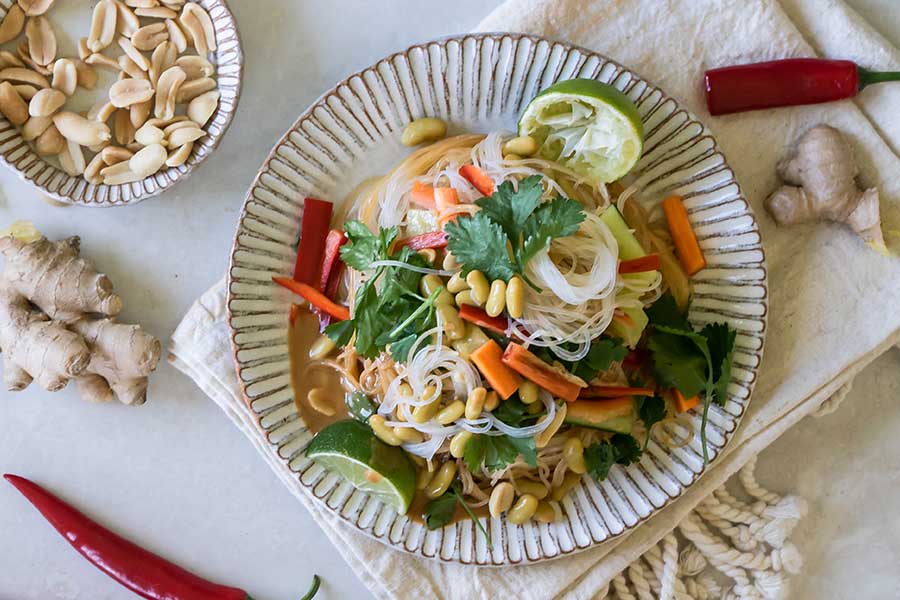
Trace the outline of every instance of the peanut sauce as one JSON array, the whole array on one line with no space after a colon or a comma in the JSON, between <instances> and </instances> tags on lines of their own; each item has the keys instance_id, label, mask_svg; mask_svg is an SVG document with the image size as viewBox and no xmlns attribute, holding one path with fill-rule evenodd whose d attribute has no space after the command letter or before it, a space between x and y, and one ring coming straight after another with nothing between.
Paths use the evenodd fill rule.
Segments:
<instances>
[{"instance_id":1,"label":"peanut sauce","mask_svg":"<svg viewBox=\"0 0 900 600\"><path fill-rule=\"evenodd\" d=\"M288 344L291 367L291 379L296 405L301 416L311 433L315 434L326 426L349 417L345 400L346 391L343 385L341 373L326 365L318 364L309 357L310 348L320 336L318 315L302 309L289 333ZM317 410L310 404L308 394L315 388L319 388L323 391L322 404L333 411L334 415L327 415Z\"/></svg>"}]
</instances>

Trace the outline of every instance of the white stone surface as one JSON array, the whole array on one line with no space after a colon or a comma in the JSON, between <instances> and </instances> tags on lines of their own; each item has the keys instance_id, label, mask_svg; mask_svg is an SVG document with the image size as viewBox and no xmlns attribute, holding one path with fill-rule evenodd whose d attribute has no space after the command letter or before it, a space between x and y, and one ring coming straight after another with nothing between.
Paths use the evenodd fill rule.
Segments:
<instances>
[{"instance_id":1,"label":"white stone surface","mask_svg":"<svg viewBox=\"0 0 900 600\"><path fill-rule=\"evenodd\" d=\"M299 597L315 572L325 579L320 599L371 597L308 515L260 461L247 442L189 380L163 363L151 382L150 401L141 408L87 405L71 389L53 395L34 389L15 395L0 390L0 472L15 472L42 482L109 526L209 578L245 588L258 600ZM195 297L224 274L235 224L246 188L274 142L312 100L344 76L412 43L469 30L500 1L456 0L449 2L334 0L232 0L246 54L245 88L237 116L220 149L189 180L163 196L126 209L51 208L7 170L0 171L0 225L21 218L33 220L50 238L81 234L85 252L113 279L125 300L123 319L139 321L164 341ZM897 506L900 502L900 447L894 433L900 429L896 400L900 395L900 352L894 351L865 371L847 403L831 417L801 423L761 457L759 474L763 482L778 490L795 490L811 500L811 514L795 535L809 565L796 587L796 598L883 598L900 596ZM0 600L31 599L102 600L133 597L86 563L8 486L0 485ZM853 4L896 44L900 38L894 0L855 0ZM87 7L78 31L87 27Z\"/></svg>"}]
</instances>

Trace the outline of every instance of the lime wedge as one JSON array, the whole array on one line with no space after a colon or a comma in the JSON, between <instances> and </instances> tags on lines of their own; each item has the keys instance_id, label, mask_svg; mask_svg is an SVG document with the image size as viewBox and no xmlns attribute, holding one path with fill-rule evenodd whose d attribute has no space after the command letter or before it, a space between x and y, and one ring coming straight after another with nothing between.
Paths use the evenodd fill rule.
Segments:
<instances>
[{"instance_id":1,"label":"lime wedge","mask_svg":"<svg viewBox=\"0 0 900 600\"><path fill-rule=\"evenodd\" d=\"M532 99L521 116L518 125L519 135L531 135L541 144L539 152L542 157L559 162L581 174L605 183L619 179L630 171L640 158L643 147L643 127L636 106L626 95L614 87L591 79L572 79L550 86Z\"/></svg>"},{"instance_id":2,"label":"lime wedge","mask_svg":"<svg viewBox=\"0 0 900 600\"><path fill-rule=\"evenodd\" d=\"M358 489L376 497L394 508L401 514L406 514L414 494L416 474L414 465L401 448L388 445L377 438L368 426L356 420L345 420L331 424L320 431L307 448L306 455L328 469L337 472Z\"/></svg>"}]
</instances>

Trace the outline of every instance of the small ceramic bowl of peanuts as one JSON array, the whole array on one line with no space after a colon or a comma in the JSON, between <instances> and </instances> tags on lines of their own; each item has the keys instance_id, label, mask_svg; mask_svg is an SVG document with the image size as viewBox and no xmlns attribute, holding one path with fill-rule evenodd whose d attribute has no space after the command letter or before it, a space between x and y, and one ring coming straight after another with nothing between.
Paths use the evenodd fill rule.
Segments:
<instances>
[{"instance_id":1,"label":"small ceramic bowl of peanuts","mask_svg":"<svg viewBox=\"0 0 900 600\"><path fill-rule=\"evenodd\" d=\"M236 24L225 0L74 0L0 0L0 159L46 196L59 202L95 206L109 206L133 203L157 195L187 177L219 144L234 115L240 94L243 56ZM66 25L77 20L88 24L88 31L76 31Z\"/></svg>"}]
</instances>

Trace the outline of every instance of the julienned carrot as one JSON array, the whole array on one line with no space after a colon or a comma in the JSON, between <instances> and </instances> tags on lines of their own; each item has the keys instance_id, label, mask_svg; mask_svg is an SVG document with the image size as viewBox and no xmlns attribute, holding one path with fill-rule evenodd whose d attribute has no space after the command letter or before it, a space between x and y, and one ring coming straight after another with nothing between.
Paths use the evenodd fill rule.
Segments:
<instances>
[{"instance_id":1,"label":"julienned carrot","mask_svg":"<svg viewBox=\"0 0 900 600\"><path fill-rule=\"evenodd\" d=\"M505 401L519 388L520 380L517 374L502 361L502 352L498 344L494 340L490 340L470 354L471 359L491 386Z\"/></svg>"},{"instance_id":2,"label":"julienned carrot","mask_svg":"<svg viewBox=\"0 0 900 600\"><path fill-rule=\"evenodd\" d=\"M683 394L677 389L673 388L672 390L677 412L681 413L689 410L699 405L700 403L700 398L698 394L690 398L685 398Z\"/></svg>"},{"instance_id":3,"label":"julienned carrot","mask_svg":"<svg viewBox=\"0 0 900 600\"><path fill-rule=\"evenodd\" d=\"M506 317L490 317L483 309L467 304L463 304L458 311L461 318L475 324L505 335L508 327L508 321Z\"/></svg>"},{"instance_id":4,"label":"julienned carrot","mask_svg":"<svg viewBox=\"0 0 900 600\"><path fill-rule=\"evenodd\" d=\"M569 373L553 367L517 343L511 342L504 353L502 359L503 363L526 378L552 394L569 402L575 402L584 386L579 379Z\"/></svg>"},{"instance_id":5,"label":"julienned carrot","mask_svg":"<svg viewBox=\"0 0 900 600\"><path fill-rule=\"evenodd\" d=\"M490 196L493 194L495 187L493 180L482 170L478 167L474 165L465 165L459 168L459 174L477 189L481 193L485 196Z\"/></svg>"},{"instance_id":6,"label":"julienned carrot","mask_svg":"<svg viewBox=\"0 0 900 600\"><path fill-rule=\"evenodd\" d=\"M304 298L313 306L321 310L337 320L350 320L350 313L348 308L344 306L336 304L321 292L312 286L283 277L273 277L272 280L277 284Z\"/></svg>"},{"instance_id":7,"label":"julienned carrot","mask_svg":"<svg viewBox=\"0 0 900 600\"><path fill-rule=\"evenodd\" d=\"M644 388L620 386L591 385L586 388L582 389L579 398L585 399L596 398L615 398L625 396L653 396L656 392L650 388Z\"/></svg>"},{"instance_id":8,"label":"julienned carrot","mask_svg":"<svg viewBox=\"0 0 900 600\"><path fill-rule=\"evenodd\" d=\"M686 274L691 277L706 266L706 262L689 220L688 215L681 198L677 196L670 196L661 203L678 257Z\"/></svg>"},{"instance_id":9,"label":"julienned carrot","mask_svg":"<svg viewBox=\"0 0 900 600\"><path fill-rule=\"evenodd\" d=\"M423 208L431 210L435 210L435 191L433 187L419 182L414 182L411 194L411 201Z\"/></svg>"},{"instance_id":10,"label":"julienned carrot","mask_svg":"<svg viewBox=\"0 0 900 600\"><path fill-rule=\"evenodd\" d=\"M453 187L438 187L434 189L434 196L435 206L438 211L442 212L451 207L459 204L458 193Z\"/></svg>"},{"instance_id":11,"label":"julienned carrot","mask_svg":"<svg viewBox=\"0 0 900 600\"><path fill-rule=\"evenodd\" d=\"M660 269L661 262L658 254L648 254L648 255L633 259L628 260L624 260L619 263L618 274L624 274L644 272L655 271Z\"/></svg>"},{"instance_id":12,"label":"julienned carrot","mask_svg":"<svg viewBox=\"0 0 900 600\"><path fill-rule=\"evenodd\" d=\"M301 231L294 273L294 280L316 286L319 274L333 210L333 203L308 197L304 199Z\"/></svg>"}]
</instances>

